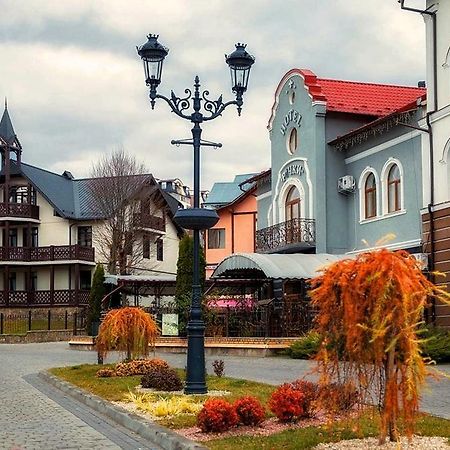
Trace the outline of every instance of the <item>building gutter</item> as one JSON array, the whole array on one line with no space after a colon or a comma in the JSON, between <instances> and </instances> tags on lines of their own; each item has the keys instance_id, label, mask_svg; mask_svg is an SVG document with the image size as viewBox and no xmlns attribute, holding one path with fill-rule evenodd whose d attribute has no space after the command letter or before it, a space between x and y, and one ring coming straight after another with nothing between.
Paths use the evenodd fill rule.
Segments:
<instances>
[{"instance_id":1,"label":"building gutter","mask_svg":"<svg viewBox=\"0 0 450 450\"><path fill-rule=\"evenodd\" d=\"M426 117L427 131L429 139L430 165L430 201L427 208L429 216L430 257L429 262L429 269L431 281L434 283L435 279L434 273L435 269L435 230L433 212L433 208L435 200L434 159L434 154L433 133L431 121L431 116L438 111L437 66L437 34L436 25L437 27L436 11L432 11L428 9L422 10L404 6L405 0L398 0L403 10L431 16L432 22L432 34L433 56L433 88L434 90L432 111L426 112ZM436 301L432 297L431 318L431 322L435 325L436 317Z\"/></svg>"}]
</instances>

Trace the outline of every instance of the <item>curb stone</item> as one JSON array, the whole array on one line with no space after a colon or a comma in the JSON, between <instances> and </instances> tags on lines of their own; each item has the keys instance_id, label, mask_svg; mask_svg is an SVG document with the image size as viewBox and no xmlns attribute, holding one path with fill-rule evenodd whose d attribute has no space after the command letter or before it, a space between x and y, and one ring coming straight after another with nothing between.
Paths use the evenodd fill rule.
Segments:
<instances>
[{"instance_id":1,"label":"curb stone","mask_svg":"<svg viewBox=\"0 0 450 450\"><path fill-rule=\"evenodd\" d=\"M40 379L67 394L73 397L82 403L113 420L124 427L134 432L143 438L148 440L160 446L166 450L207 450L207 448L176 433L162 426L149 422L137 415L117 406L112 404L93 394L87 393L67 382L60 379L44 370L38 374Z\"/></svg>"}]
</instances>

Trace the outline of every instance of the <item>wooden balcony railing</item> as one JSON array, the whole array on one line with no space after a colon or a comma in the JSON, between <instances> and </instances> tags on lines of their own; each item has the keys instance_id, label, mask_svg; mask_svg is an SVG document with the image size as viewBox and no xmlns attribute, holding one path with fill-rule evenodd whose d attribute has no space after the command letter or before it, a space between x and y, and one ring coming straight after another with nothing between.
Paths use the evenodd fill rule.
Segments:
<instances>
[{"instance_id":1,"label":"wooden balcony railing","mask_svg":"<svg viewBox=\"0 0 450 450\"><path fill-rule=\"evenodd\" d=\"M165 232L166 228L166 223L164 218L162 218L148 214L136 213L135 216L135 222L137 227L146 228L152 229L160 231Z\"/></svg>"},{"instance_id":2,"label":"wooden balcony railing","mask_svg":"<svg viewBox=\"0 0 450 450\"><path fill-rule=\"evenodd\" d=\"M257 231L256 234L256 252L268 252L288 247L294 244L302 244L306 247L315 245L315 220L299 218L300 219L294 219L271 226Z\"/></svg>"},{"instance_id":3,"label":"wooden balcony railing","mask_svg":"<svg viewBox=\"0 0 450 450\"><path fill-rule=\"evenodd\" d=\"M60 290L16 291L10 291L6 293L5 291L0 291L0 306L12 307L17 306L37 306L66 305L71 306L84 305L88 305L90 290L70 290Z\"/></svg>"},{"instance_id":4,"label":"wooden balcony railing","mask_svg":"<svg viewBox=\"0 0 450 450\"><path fill-rule=\"evenodd\" d=\"M39 206L31 204L23 203L0 203L0 217L9 217L26 218L39 219Z\"/></svg>"},{"instance_id":5,"label":"wooden balcony railing","mask_svg":"<svg viewBox=\"0 0 450 450\"><path fill-rule=\"evenodd\" d=\"M73 260L79 260L93 262L95 256L93 247L85 247L77 245L65 245L63 246L31 247L0 247L0 261L14 261L27 262L50 261Z\"/></svg>"}]
</instances>

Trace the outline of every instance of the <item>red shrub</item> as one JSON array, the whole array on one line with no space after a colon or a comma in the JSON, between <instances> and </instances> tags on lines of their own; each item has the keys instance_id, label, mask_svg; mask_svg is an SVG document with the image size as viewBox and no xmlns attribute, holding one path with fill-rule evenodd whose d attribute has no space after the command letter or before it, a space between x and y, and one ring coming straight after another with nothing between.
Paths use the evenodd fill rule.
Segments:
<instances>
[{"instance_id":1,"label":"red shrub","mask_svg":"<svg viewBox=\"0 0 450 450\"><path fill-rule=\"evenodd\" d=\"M212 398L206 401L202 409L197 416L197 423L203 432L223 432L237 425L238 421L238 418L234 408L230 403L224 400Z\"/></svg>"},{"instance_id":2,"label":"red shrub","mask_svg":"<svg viewBox=\"0 0 450 450\"><path fill-rule=\"evenodd\" d=\"M263 407L257 398L250 396L240 398L235 401L234 406L236 412L239 419L239 422L245 425L257 425L263 421L265 417L265 411Z\"/></svg>"},{"instance_id":3,"label":"red shrub","mask_svg":"<svg viewBox=\"0 0 450 450\"><path fill-rule=\"evenodd\" d=\"M278 387L272 394L268 404L269 408L277 417L280 421L285 422L292 421L304 415L303 405L304 393L294 389L291 384L285 384Z\"/></svg>"},{"instance_id":4,"label":"red shrub","mask_svg":"<svg viewBox=\"0 0 450 450\"><path fill-rule=\"evenodd\" d=\"M303 409L303 417L311 417L314 415L315 405L319 397L320 393L319 385L316 383L304 380L297 380L291 383L291 387L295 390L301 392L303 395L302 405Z\"/></svg>"}]
</instances>

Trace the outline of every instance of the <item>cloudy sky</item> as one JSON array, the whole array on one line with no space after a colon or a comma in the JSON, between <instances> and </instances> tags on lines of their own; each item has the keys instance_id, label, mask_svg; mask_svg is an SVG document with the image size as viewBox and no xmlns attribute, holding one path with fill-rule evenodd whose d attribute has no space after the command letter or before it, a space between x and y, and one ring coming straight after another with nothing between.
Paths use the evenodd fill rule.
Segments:
<instances>
[{"instance_id":1,"label":"cloudy sky","mask_svg":"<svg viewBox=\"0 0 450 450\"><path fill-rule=\"evenodd\" d=\"M275 89L282 76L292 67L309 68L322 77L414 85L425 76L424 49L424 22L419 15L402 11L396 0L39 0L0 0L2 23L0 30L0 97L7 97L11 117L23 148L23 161L58 172L69 170L77 177L88 176L92 165L102 154L121 146L144 162L157 178L178 177L191 186L192 168L191 147L171 147L170 140L190 137L190 123L174 117L165 103L158 103L154 111L150 110L141 63L134 47L144 43L148 33L157 33L170 52L165 62L160 92L168 94L171 88L180 95L198 73L204 87L216 98L222 92L225 98L232 99L228 70L223 55L232 51L236 42L247 42L248 51L256 56L242 115L239 119L234 108L228 108L223 117L204 125L203 138L224 143L220 151L207 148L203 152L202 187L209 189L214 181L232 180L234 174L256 172L268 168L270 147L266 128ZM412 5L420 0L408 0Z\"/></svg>"}]
</instances>

